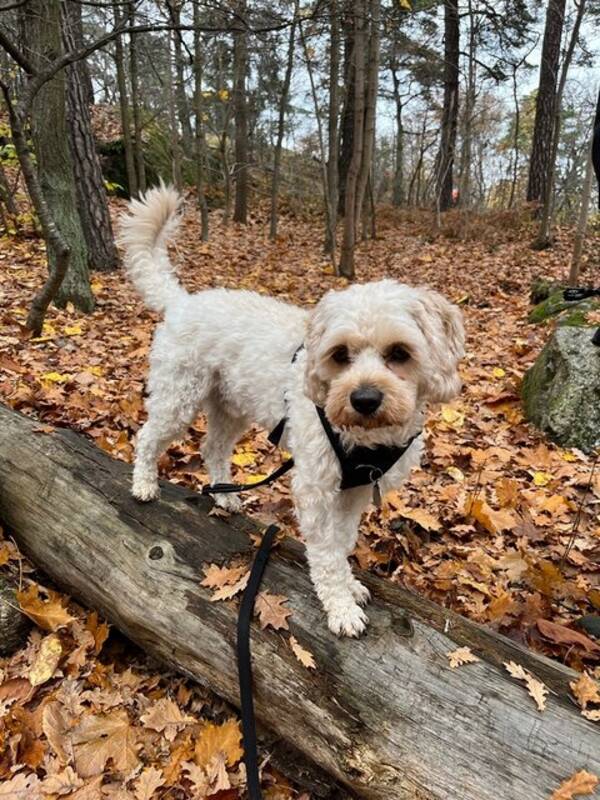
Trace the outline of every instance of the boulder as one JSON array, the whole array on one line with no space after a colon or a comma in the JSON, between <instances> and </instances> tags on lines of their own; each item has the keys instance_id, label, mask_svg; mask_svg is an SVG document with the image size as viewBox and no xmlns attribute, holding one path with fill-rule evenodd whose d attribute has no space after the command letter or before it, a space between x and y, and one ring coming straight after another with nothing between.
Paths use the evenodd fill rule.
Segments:
<instances>
[{"instance_id":1,"label":"boulder","mask_svg":"<svg viewBox=\"0 0 600 800\"><path fill-rule=\"evenodd\" d=\"M523 382L522 395L526 417L555 441L563 446L576 447L588 453L600 444L600 348L592 343L594 328L587 326L578 327L566 324L557 327L532 367L526 374Z\"/></svg>"}]
</instances>

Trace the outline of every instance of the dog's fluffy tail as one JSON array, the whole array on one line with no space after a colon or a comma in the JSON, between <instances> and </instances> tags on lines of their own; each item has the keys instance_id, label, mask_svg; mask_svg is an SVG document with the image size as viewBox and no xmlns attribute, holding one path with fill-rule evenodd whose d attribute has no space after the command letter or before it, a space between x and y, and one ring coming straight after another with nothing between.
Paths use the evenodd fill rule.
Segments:
<instances>
[{"instance_id":1,"label":"dog's fluffy tail","mask_svg":"<svg viewBox=\"0 0 600 800\"><path fill-rule=\"evenodd\" d=\"M132 200L129 206L129 213L121 216L119 240L125 249L125 267L130 278L147 305L154 310L162 311L173 302L186 293L184 288L179 284L168 256L166 244L177 228L179 221L178 211L180 198L176 190L161 183L160 186L151 189L139 200Z\"/></svg>"}]
</instances>

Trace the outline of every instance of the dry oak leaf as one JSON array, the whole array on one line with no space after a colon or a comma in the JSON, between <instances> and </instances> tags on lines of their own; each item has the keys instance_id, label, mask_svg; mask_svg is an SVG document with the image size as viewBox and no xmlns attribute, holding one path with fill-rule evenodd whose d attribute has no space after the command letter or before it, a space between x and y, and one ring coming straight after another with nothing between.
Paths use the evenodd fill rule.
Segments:
<instances>
[{"instance_id":1,"label":"dry oak leaf","mask_svg":"<svg viewBox=\"0 0 600 800\"><path fill-rule=\"evenodd\" d=\"M183 770L187 777L192 783L196 798L197 797L204 797L209 795L210 784L205 770L192 762L185 762L182 764Z\"/></svg>"},{"instance_id":2,"label":"dry oak leaf","mask_svg":"<svg viewBox=\"0 0 600 800\"><path fill-rule=\"evenodd\" d=\"M573 800L574 796L588 795L592 794L600 781L597 776L582 769L561 783L558 789L555 790L551 796L550 800Z\"/></svg>"},{"instance_id":3,"label":"dry oak leaf","mask_svg":"<svg viewBox=\"0 0 600 800\"><path fill-rule=\"evenodd\" d=\"M468 645L457 649L446 654L449 661L450 668L454 669L460 666L470 663L475 663L481 661L478 657L474 655Z\"/></svg>"},{"instance_id":4,"label":"dry oak leaf","mask_svg":"<svg viewBox=\"0 0 600 800\"><path fill-rule=\"evenodd\" d=\"M164 785L165 781L161 770L151 766L145 769L140 775L136 782L134 792L136 800L151 800L157 789Z\"/></svg>"},{"instance_id":5,"label":"dry oak leaf","mask_svg":"<svg viewBox=\"0 0 600 800\"><path fill-rule=\"evenodd\" d=\"M593 722L600 722L600 709L594 709L592 710L582 710L581 714L587 719Z\"/></svg>"},{"instance_id":6,"label":"dry oak leaf","mask_svg":"<svg viewBox=\"0 0 600 800\"><path fill-rule=\"evenodd\" d=\"M116 770L127 773L134 769L139 762L136 750L136 735L125 710L118 709L108 714L85 716L70 736L75 748L75 766L79 775L85 778L101 774L105 770L107 762L111 759Z\"/></svg>"},{"instance_id":7,"label":"dry oak leaf","mask_svg":"<svg viewBox=\"0 0 600 800\"><path fill-rule=\"evenodd\" d=\"M166 739L170 742L174 740L178 732L188 724L195 721L193 717L184 715L177 704L173 700L166 698L160 699L140 717L141 722L147 727L153 730L163 733Z\"/></svg>"},{"instance_id":8,"label":"dry oak leaf","mask_svg":"<svg viewBox=\"0 0 600 800\"><path fill-rule=\"evenodd\" d=\"M31 584L28 588L17 592L16 597L21 609L36 625L45 630L54 632L69 625L75 618L71 616L65 607L63 599L57 592L44 589L49 599L45 600L40 596L40 587L36 584Z\"/></svg>"},{"instance_id":9,"label":"dry oak leaf","mask_svg":"<svg viewBox=\"0 0 600 800\"><path fill-rule=\"evenodd\" d=\"M267 592L260 592L256 598L255 607L255 613L258 615L261 628L264 629L269 626L275 629L289 629L287 618L293 614L291 610L283 607L283 603L288 601L287 597L280 595L274 595Z\"/></svg>"},{"instance_id":10,"label":"dry oak leaf","mask_svg":"<svg viewBox=\"0 0 600 800\"><path fill-rule=\"evenodd\" d=\"M46 683L54 674L62 654L62 645L59 637L55 634L51 634L42 640L40 647L29 672L29 679L32 686L37 686Z\"/></svg>"},{"instance_id":11,"label":"dry oak leaf","mask_svg":"<svg viewBox=\"0 0 600 800\"><path fill-rule=\"evenodd\" d=\"M232 766L240 760L243 754L241 746L242 735L240 729L239 722L232 717L221 725L208 722L203 726L195 746L195 761L198 766L207 769L216 755L223 752L227 765Z\"/></svg>"},{"instance_id":12,"label":"dry oak leaf","mask_svg":"<svg viewBox=\"0 0 600 800\"><path fill-rule=\"evenodd\" d=\"M485 500L479 499L472 497L468 497L465 503L464 513L477 521L489 532L493 534L497 534L504 530L509 530L515 527L517 521L513 514L507 510L496 511L489 506Z\"/></svg>"},{"instance_id":13,"label":"dry oak leaf","mask_svg":"<svg viewBox=\"0 0 600 800\"><path fill-rule=\"evenodd\" d=\"M577 680L570 682L570 686L576 699L582 709L586 709L588 703L600 703L600 693L598 685L587 673L583 673Z\"/></svg>"},{"instance_id":14,"label":"dry oak leaf","mask_svg":"<svg viewBox=\"0 0 600 800\"><path fill-rule=\"evenodd\" d=\"M520 665L510 661L503 664L512 677L525 682L528 692L534 700L540 712L545 710L547 696L549 691L545 685L539 680L535 678Z\"/></svg>"},{"instance_id":15,"label":"dry oak leaf","mask_svg":"<svg viewBox=\"0 0 600 800\"><path fill-rule=\"evenodd\" d=\"M68 735L73 723L73 718L63 704L57 701L50 701L44 707L42 714L42 729L52 749L57 756L61 764L65 765L71 760L72 752L72 745Z\"/></svg>"},{"instance_id":16,"label":"dry oak leaf","mask_svg":"<svg viewBox=\"0 0 600 800\"><path fill-rule=\"evenodd\" d=\"M205 576L200 585L218 590L210 597L211 602L222 600L230 599L246 587L250 573L247 566L243 565L232 567L221 566L214 564L209 564L204 570Z\"/></svg>"},{"instance_id":17,"label":"dry oak leaf","mask_svg":"<svg viewBox=\"0 0 600 800\"><path fill-rule=\"evenodd\" d=\"M587 653L600 652L600 645L596 644L592 639L577 631L562 625L541 618L537 620L537 626L543 636L559 644L577 644L584 648Z\"/></svg>"},{"instance_id":18,"label":"dry oak leaf","mask_svg":"<svg viewBox=\"0 0 600 800\"><path fill-rule=\"evenodd\" d=\"M0 781L0 800L40 800L41 796L40 791L40 783L38 777L33 773L27 774L23 773L19 773L11 779L4 781Z\"/></svg>"},{"instance_id":19,"label":"dry oak leaf","mask_svg":"<svg viewBox=\"0 0 600 800\"><path fill-rule=\"evenodd\" d=\"M84 782L75 772L72 767L68 766L60 772L50 775L43 780L41 784L41 789L44 794L59 795L63 795L68 794L84 786Z\"/></svg>"},{"instance_id":20,"label":"dry oak leaf","mask_svg":"<svg viewBox=\"0 0 600 800\"><path fill-rule=\"evenodd\" d=\"M250 571L248 570L236 583L219 588L211 597L209 601L214 602L231 599L246 588L250 575Z\"/></svg>"},{"instance_id":21,"label":"dry oak leaf","mask_svg":"<svg viewBox=\"0 0 600 800\"><path fill-rule=\"evenodd\" d=\"M428 531L432 530L437 531L441 530L442 525L441 521L427 510L420 508L413 508L406 506L404 506L398 509L399 515L404 518L409 519L417 523L419 526Z\"/></svg>"},{"instance_id":22,"label":"dry oak leaf","mask_svg":"<svg viewBox=\"0 0 600 800\"><path fill-rule=\"evenodd\" d=\"M294 636L290 636L289 643L294 654L300 663L308 669L316 669L316 665L313 654L309 651L301 646Z\"/></svg>"},{"instance_id":23,"label":"dry oak leaf","mask_svg":"<svg viewBox=\"0 0 600 800\"><path fill-rule=\"evenodd\" d=\"M208 779L211 786L211 794L216 794L227 790L231 788L231 782L226 767L226 758L223 752L218 752L212 759L206 770Z\"/></svg>"}]
</instances>

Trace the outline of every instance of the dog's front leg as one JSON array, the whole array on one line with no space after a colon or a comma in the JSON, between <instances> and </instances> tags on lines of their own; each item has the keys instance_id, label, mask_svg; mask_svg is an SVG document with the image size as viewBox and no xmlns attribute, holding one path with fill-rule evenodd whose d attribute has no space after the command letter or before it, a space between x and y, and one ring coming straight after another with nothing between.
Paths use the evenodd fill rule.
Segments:
<instances>
[{"instance_id":1,"label":"dog's front leg","mask_svg":"<svg viewBox=\"0 0 600 800\"><path fill-rule=\"evenodd\" d=\"M357 593L361 602L365 602L369 597L358 591L360 585L353 576L348 559L348 531L341 512L339 492L326 492L313 486L300 488L294 485L298 516L305 543L311 578L318 596L327 614L329 628L334 634L357 637L364 632L368 619L356 598Z\"/></svg>"}]
</instances>

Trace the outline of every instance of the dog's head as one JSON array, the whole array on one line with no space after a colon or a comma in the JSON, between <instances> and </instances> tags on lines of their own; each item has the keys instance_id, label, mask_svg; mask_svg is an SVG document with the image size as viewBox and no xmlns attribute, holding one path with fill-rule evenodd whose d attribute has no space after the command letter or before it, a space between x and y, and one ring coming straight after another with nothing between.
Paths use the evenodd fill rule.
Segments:
<instances>
[{"instance_id":1,"label":"dog's head","mask_svg":"<svg viewBox=\"0 0 600 800\"><path fill-rule=\"evenodd\" d=\"M461 314L457 308L436 292L423 288L413 288L388 280L352 286L345 290L328 292L316 306L309 320L305 344L307 352L305 391L314 403L324 407L328 420L342 428L357 427L369 429L406 425L425 401L444 402L458 394L461 385L457 365L464 352L464 334Z\"/></svg>"}]
</instances>

